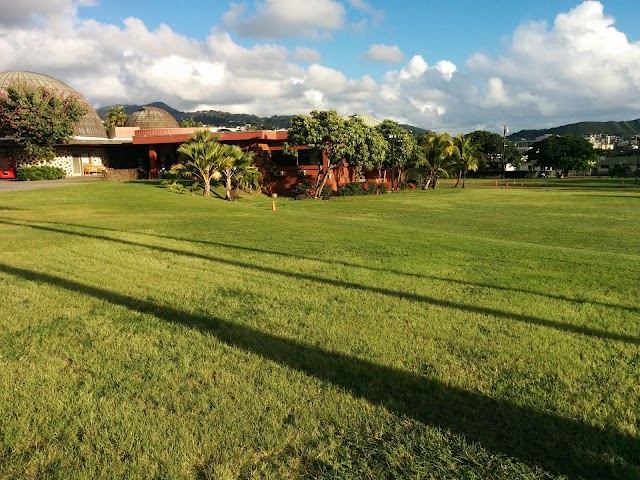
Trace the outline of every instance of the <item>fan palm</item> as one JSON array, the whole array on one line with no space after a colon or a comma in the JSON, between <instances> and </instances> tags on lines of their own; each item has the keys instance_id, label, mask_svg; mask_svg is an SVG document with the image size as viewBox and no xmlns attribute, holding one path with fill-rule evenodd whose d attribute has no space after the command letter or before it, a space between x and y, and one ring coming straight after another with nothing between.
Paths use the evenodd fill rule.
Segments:
<instances>
[{"instance_id":1,"label":"fan palm","mask_svg":"<svg viewBox=\"0 0 640 480\"><path fill-rule=\"evenodd\" d=\"M210 191L211 180L219 180L221 170L226 167L230 161L225 151L226 147L218 142L217 138L211 136L210 130L199 130L194 133L190 140L180 145L177 151L179 155L180 163L173 165L170 171L186 178L193 178L203 183L203 196L210 196Z\"/></svg>"},{"instance_id":2,"label":"fan palm","mask_svg":"<svg viewBox=\"0 0 640 480\"><path fill-rule=\"evenodd\" d=\"M480 152L478 144L473 143L471 137L460 134L454 139L454 146L453 157L458 169L458 182L460 181L460 177L462 177L462 188L465 188L466 175L468 171L477 171L482 157L482 152Z\"/></svg>"},{"instance_id":3,"label":"fan palm","mask_svg":"<svg viewBox=\"0 0 640 480\"><path fill-rule=\"evenodd\" d=\"M220 172L225 181L226 200L231 200L231 192L232 188L244 188L257 186L259 176L259 172L257 168L253 163L253 152L249 151L244 151L239 147L232 145L225 145L225 153L228 158Z\"/></svg>"},{"instance_id":4,"label":"fan palm","mask_svg":"<svg viewBox=\"0 0 640 480\"><path fill-rule=\"evenodd\" d=\"M454 152L454 145L453 140L447 133L431 135L427 137L422 147L420 166L426 170L426 180L422 189L427 189L430 185L434 190L437 185L437 181L440 176L447 177L452 166L452 156Z\"/></svg>"}]
</instances>

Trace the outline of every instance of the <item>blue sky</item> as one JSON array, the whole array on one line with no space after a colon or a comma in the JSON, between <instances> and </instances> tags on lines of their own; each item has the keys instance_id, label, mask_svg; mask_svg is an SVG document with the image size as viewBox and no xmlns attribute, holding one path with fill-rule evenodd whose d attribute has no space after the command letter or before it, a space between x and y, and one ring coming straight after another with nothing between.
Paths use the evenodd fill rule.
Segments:
<instances>
[{"instance_id":1,"label":"blue sky","mask_svg":"<svg viewBox=\"0 0 640 480\"><path fill-rule=\"evenodd\" d=\"M559 13L568 11L581 3L575 0L499 0L484 2L476 0L430 1L405 0L387 1L371 1L367 2L384 16L378 25L374 25L371 19L345 2L348 23L354 24L365 18L369 24L366 32L338 31L331 33L331 38L321 41L306 39L287 39L284 34L280 43L291 46L302 45L320 50L324 65L339 69L350 76L385 73L384 67L362 59L361 55L371 43L397 44L407 55L422 54L427 61L434 62L445 57L458 65L463 65L467 58L480 50L497 56L508 43L515 28L528 21L544 21L551 24ZM155 29L166 23L175 31L192 38L204 40L213 28L225 28L221 21L231 2L217 0L190 0L187 7L175 8L175 2L143 0L101 0L94 6L80 9L79 14L85 18L94 18L103 22L121 24L125 18L131 16L143 19L149 29ZM617 28L626 34L631 43L640 41L640 0L617 0L604 3L607 14L615 18ZM257 39L238 36L235 41L249 47Z\"/></svg>"},{"instance_id":2,"label":"blue sky","mask_svg":"<svg viewBox=\"0 0 640 480\"><path fill-rule=\"evenodd\" d=\"M640 1L567 1L452 1L303 0L189 1L185 6L166 1L80 0L32 0L5 6L0 21L0 70L30 70L48 74L73 86L96 106L117 103L143 103L160 100L182 110L213 109L264 115L305 113L314 108L334 108L344 114L362 112L451 133L479 128L496 131L506 122L513 130L557 125L585 120L626 120L640 117Z\"/></svg>"}]
</instances>

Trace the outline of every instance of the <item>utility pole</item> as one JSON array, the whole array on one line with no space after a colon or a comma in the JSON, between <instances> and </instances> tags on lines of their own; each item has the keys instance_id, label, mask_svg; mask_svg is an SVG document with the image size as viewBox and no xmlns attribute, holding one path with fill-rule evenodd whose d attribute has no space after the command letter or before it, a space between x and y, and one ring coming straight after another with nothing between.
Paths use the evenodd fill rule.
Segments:
<instances>
[{"instance_id":1,"label":"utility pole","mask_svg":"<svg viewBox=\"0 0 640 480\"><path fill-rule=\"evenodd\" d=\"M391 143L392 152L391 153L391 190L392 194L394 192L395 178L395 141L396 135L390 133L389 138L389 139Z\"/></svg>"},{"instance_id":2,"label":"utility pole","mask_svg":"<svg viewBox=\"0 0 640 480\"><path fill-rule=\"evenodd\" d=\"M506 135L508 131L507 125L503 125L503 141L502 162L502 177L504 180L505 176L505 170L506 164L505 160L506 150Z\"/></svg>"}]
</instances>

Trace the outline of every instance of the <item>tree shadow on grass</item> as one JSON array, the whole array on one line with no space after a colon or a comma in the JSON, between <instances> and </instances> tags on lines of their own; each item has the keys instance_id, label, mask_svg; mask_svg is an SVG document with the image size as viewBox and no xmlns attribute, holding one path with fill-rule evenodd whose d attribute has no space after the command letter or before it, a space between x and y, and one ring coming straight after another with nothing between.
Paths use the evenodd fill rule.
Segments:
<instances>
[{"instance_id":1,"label":"tree shadow on grass","mask_svg":"<svg viewBox=\"0 0 640 480\"><path fill-rule=\"evenodd\" d=\"M393 413L409 417L428 425L444 429L463 436L470 442L477 442L491 451L514 457L530 465L536 465L551 472L575 478L640 478L640 439L613 429L603 429L532 408L497 399L475 392L471 392L416 374L377 364L345 354L335 353L214 317L195 314L44 273L0 264L0 272L27 280L56 287L91 297L169 322L182 324L214 336L225 343L334 385L355 396L384 407Z\"/></svg>"},{"instance_id":2,"label":"tree shadow on grass","mask_svg":"<svg viewBox=\"0 0 640 480\"><path fill-rule=\"evenodd\" d=\"M240 251L263 254L310 261L331 265L353 268L413 278L432 280L472 287L477 287L501 291L519 293L538 296L547 299L552 299L581 305L586 303L614 309L624 310L633 313L640 313L640 307L616 304L612 303L586 299L582 300L563 295L515 287L508 287L486 283L463 280L420 273L408 272L392 268L380 267L336 260L327 260L321 258L271 250L260 248L235 245L207 240L199 240L167 235L161 235L145 232L128 231L104 227L58 222L38 222L44 224L103 231L140 235L156 238L210 246ZM37 224L22 223L7 219L0 219L0 223L11 224L36 228ZM62 233L70 233L79 234L79 232L53 229Z\"/></svg>"},{"instance_id":3,"label":"tree shadow on grass","mask_svg":"<svg viewBox=\"0 0 640 480\"><path fill-rule=\"evenodd\" d=\"M309 274L285 270L272 267L207 255L189 251L125 240L106 236L66 230L61 228L1 221L0 223L19 225L34 229L93 239L108 241L114 243L148 249L153 251L200 259L209 262L222 264L300 280L309 281L339 288L349 289L373 293L426 304L468 312L474 314L488 315L512 321L516 321L586 336L607 340L619 341L636 345L640 345L640 337L564 323L559 321L499 310L491 308L459 303L439 298L380 287L363 285L356 283L315 276Z\"/></svg>"}]
</instances>

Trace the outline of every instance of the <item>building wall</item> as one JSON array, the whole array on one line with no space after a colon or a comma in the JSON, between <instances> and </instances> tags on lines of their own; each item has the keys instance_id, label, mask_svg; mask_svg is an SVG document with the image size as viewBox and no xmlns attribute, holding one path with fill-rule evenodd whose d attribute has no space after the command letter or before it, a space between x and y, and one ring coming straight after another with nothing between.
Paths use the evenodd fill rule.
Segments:
<instances>
[{"instance_id":1,"label":"building wall","mask_svg":"<svg viewBox=\"0 0 640 480\"><path fill-rule=\"evenodd\" d=\"M67 176L74 176L73 157L82 157L83 153L88 153L89 165L103 165L107 163L108 155L107 149L103 147L87 147L68 145L69 146L55 147L54 149L56 156L54 160L50 162L43 161L28 155L22 148L12 147L8 147L0 148L0 158L8 158L14 161L16 167L27 165L49 165L61 168L66 172ZM82 168L78 174L76 171L75 175L82 175Z\"/></svg>"}]
</instances>

